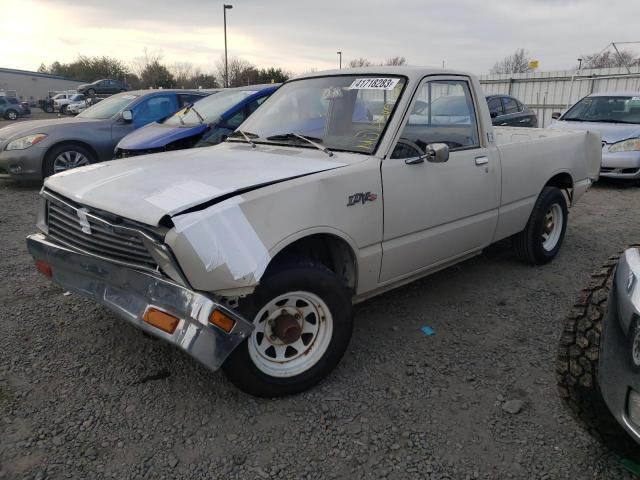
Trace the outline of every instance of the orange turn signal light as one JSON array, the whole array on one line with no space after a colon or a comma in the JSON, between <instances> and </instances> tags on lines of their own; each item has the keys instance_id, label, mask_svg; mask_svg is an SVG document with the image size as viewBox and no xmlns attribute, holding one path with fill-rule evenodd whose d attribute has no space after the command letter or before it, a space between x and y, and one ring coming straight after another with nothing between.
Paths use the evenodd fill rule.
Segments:
<instances>
[{"instance_id":1,"label":"orange turn signal light","mask_svg":"<svg viewBox=\"0 0 640 480\"><path fill-rule=\"evenodd\" d=\"M236 322L231 318L222 312L218 310L214 310L209 317L209 322L218 327L227 333L230 333L234 326Z\"/></svg>"},{"instance_id":2,"label":"orange turn signal light","mask_svg":"<svg viewBox=\"0 0 640 480\"><path fill-rule=\"evenodd\" d=\"M52 270L51 266L47 263L41 260L36 260L35 264L38 271L48 278L52 278Z\"/></svg>"},{"instance_id":3,"label":"orange turn signal light","mask_svg":"<svg viewBox=\"0 0 640 480\"><path fill-rule=\"evenodd\" d=\"M150 307L145 312L142 319L147 323L167 333L172 334L176 329L179 323L180 319L172 315L152 307Z\"/></svg>"}]
</instances>

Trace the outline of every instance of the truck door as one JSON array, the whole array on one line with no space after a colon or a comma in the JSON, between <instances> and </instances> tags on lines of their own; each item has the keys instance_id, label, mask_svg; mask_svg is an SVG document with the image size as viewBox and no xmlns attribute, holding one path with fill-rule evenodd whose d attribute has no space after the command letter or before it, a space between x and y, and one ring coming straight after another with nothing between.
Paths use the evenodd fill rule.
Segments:
<instances>
[{"instance_id":1,"label":"truck door","mask_svg":"<svg viewBox=\"0 0 640 480\"><path fill-rule=\"evenodd\" d=\"M379 282L397 279L432 268L485 247L491 242L496 227L500 194L500 160L496 147L480 136L478 121L478 101L486 102L485 97L474 98L467 77L431 77L423 81L412 101L404 126L398 132L394 149L382 163L384 210L383 256ZM427 145L444 142L449 148L449 159L442 163L419 160Z\"/></svg>"}]
</instances>

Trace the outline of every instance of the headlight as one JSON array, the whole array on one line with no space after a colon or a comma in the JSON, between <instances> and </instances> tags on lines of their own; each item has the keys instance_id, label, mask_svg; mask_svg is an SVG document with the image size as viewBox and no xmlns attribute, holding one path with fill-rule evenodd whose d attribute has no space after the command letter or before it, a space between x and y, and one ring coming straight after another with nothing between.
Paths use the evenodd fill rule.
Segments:
<instances>
[{"instance_id":1,"label":"headlight","mask_svg":"<svg viewBox=\"0 0 640 480\"><path fill-rule=\"evenodd\" d=\"M44 140L48 136L45 134L35 134L21 137L12 141L6 146L6 150L20 150L28 148Z\"/></svg>"},{"instance_id":2,"label":"headlight","mask_svg":"<svg viewBox=\"0 0 640 480\"><path fill-rule=\"evenodd\" d=\"M640 138L635 138L633 139L629 139L618 142L610 146L608 151L614 153L618 152L631 151L640 151Z\"/></svg>"}]
</instances>

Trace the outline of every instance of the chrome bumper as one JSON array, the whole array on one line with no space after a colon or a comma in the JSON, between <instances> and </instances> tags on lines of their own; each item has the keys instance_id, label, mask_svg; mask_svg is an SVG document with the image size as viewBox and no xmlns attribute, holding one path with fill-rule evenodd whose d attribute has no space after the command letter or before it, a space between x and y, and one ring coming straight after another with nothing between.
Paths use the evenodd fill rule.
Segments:
<instances>
[{"instance_id":1,"label":"chrome bumper","mask_svg":"<svg viewBox=\"0 0 640 480\"><path fill-rule=\"evenodd\" d=\"M636 330L632 328L634 319L640 319L640 250L631 248L627 250L621 257L617 266L604 321L603 339L600 348L600 358L598 380L603 396L609 408L618 421L635 440L640 444L640 426L632 422L629 417L627 405L630 389L640 392L640 373L636 373L632 367L631 343Z\"/></svg>"},{"instance_id":2,"label":"chrome bumper","mask_svg":"<svg viewBox=\"0 0 640 480\"><path fill-rule=\"evenodd\" d=\"M110 309L119 316L146 332L175 345L211 370L219 369L229 354L253 331L253 325L233 311L206 296L183 287L167 279L119 265L77 252L48 240L44 234L34 234L27 237L27 247L34 259L46 262L51 268L53 281L68 290L92 299ZM154 307L181 319L174 333L167 333L145 322L142 317L148 307ZM220 310L236 322L229 334L207 321L214 310Z\"/></svg>"}]
</instances>

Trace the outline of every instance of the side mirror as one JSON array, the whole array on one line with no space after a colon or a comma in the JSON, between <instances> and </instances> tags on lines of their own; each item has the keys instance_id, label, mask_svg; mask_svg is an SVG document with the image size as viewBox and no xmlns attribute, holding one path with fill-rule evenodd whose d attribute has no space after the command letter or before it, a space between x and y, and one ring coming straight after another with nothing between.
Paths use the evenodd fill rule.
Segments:
<instances>
[{"instance_id":1,"label":"side mirror","mask_svg":"<svg viewBox=\"0 0 640 480\"><path fill-rule=\"evenodd\" d=\"M496 111L491 111L490 113L490 117L493 118L499 117L498 116L498 112Z\"/></svg>"},{"instance_id":2,"label":"side mirror","mask_svg":"<svg viewBox=\"0 0 640 480\"><path fill-rule=\"evenodd\" d=\"M426 146L425 153L425 159L432 163L443 163L448 161L449 157L449 148L447 144L443 143L434 143Z\"/></svg>"},{"instance_id":3,"label":"side mirror","mask_svg":"<svg viewBox=\"0 0 640 480\"><path fill-rule=\"evenodd\" d=\"M122 112L122 118L124 122L128 123L132 121L133 119L133 114L131 110L126 110Z\"/></svg>"},{"instance_id":4,"label":"side mirror","mask_svg":"<svg viewBox=\"0 0 640 480\"><path fill-rule=\"evenodd\" d=\"M409 165L424 163L425 160L432 163L443 163L449 160L449 148L447 144L443 143L433 143L426 146L424 154L417 157L407 158L404 162Z\"/></svg>"},{"instance_id":5,"label":"side mirror","mask_svg":"<svg viewBox=\"0 0 640 480\"><path fill-rule=\"evenodd\" d=\"M559 112L553 112L551 116L553 120L554 119L559 119L561 117L561 113Z\"/></svg>"}]
</instances>

